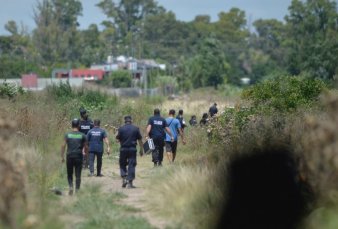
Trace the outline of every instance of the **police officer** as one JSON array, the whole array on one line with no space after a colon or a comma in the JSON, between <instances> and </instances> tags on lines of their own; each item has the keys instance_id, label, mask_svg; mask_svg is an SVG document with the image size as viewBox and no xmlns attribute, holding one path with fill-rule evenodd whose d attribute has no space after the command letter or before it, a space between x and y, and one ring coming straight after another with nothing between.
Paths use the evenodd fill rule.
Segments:
<instances>
[{"instance_id":1,"label":"police officer","mask_svg":"<svg viewBox=\"0 0 338 229\"><path fill-rule=\"evenodd\" d=\"M135 168L137 164L136 155L137 157L137 151L136 147L138 141L140 148L139 152L141 157L143 154L142 141L142 137L139 128L133 125L131 116L124 116L125 125L119 128L116 138L120 143L120 157L119 161L120 169L120 174L122 178L122 187L135 188L133 184L133 180L135 179L135 172L136 174Z\"/></svg>"},{"instance_id":2,"label":"police officer","mask_svg":"<svg viewBox=\"0 0 338 229\"><path fill-rule=\"evenodd\" d=\"M80 126L79 131L87 135L88 131L94 127L92 120L88 117L87 111L83 108L80 108L80 117L81 115ZM88 168L89 164L89 160L88 155L85 155L84 157L84 161L83 166L84 168Z\"/></svg>"},{"instance_id":3,"label":"police officer","mask_svg":"<svg viewBox=\"0 0 338 229\"><path fill-rule=\"evenodd\" d=\"M212 117L218 113L217 104L218 103L214 103L209 109L209 113L210 117Z\"/></svg>"},{"instance_id":4,"label":"police officer","mask_svg":"<svg viewBox=\"0 0 338 229\"><path fill-rule=\"evenodd\" d=\"M152 153L152 160L154 164L154 166L161 166L163 160L164 142L166 135L165 131L166 132L167 132L172 142L174 141L174 138L170 130L166 121L163 117L160 116L160 111L158 108L154 109L154 116L153 116L149 118L147 127L146 131L147 135L147 138L152 138L155 146L155 150Z\"/></svg>"},{"instance_id":5,"label":"police officer","mask_svg":"<svg viewBox=\"0 0 338 229\"><path fill-rule=\"evenodd\" d=\"M69 195L73 195L73 172L75 168L76 186L76 191L80 190L81 178L81 174L83 158L84 155L87 154L88 149L86 135L80 132L79 129L80 121L77 119L73 119L71 125L72 123L72 132L66 133L64 138L64 142L61 147L61 157L63 163L65 160L64 156L66 145L67 147L67 155L66 159L67 171L67 175L69 187Z\"/></svg>"},{"instance_id":6,"label":"police officer","mask_svg":"<svg viewBox=\"0 0 338 229\"><path fill-rule=\"evenodd\" d=\"M90 172L89 176L93 176L94 174L94 167L95 155L97 159L97 177L99 177L103 176L101 172L102 164L102 158L104 150L104 146L103 142L105 142L107 146L107 153L109 156L110 149L109 142L106 131L105 130L100 128L100 120L96 119L95 121L94 119L94 127L88 131L87 136L89 147L89 166Z\"/></svg>"}]
</instances>

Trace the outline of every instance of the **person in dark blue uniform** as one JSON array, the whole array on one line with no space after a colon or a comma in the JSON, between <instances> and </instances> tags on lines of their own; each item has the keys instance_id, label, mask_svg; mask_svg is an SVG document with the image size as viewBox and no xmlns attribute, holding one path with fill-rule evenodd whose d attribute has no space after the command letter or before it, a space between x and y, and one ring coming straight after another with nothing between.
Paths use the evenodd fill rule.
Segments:
<instances>
[{"instance_id":1,"label":"person in dark blue uniform","mask_svg":"<svg viewBox=\"0 0 338 229\"><path fill-rule=\"evenodd\" d=\"M94 167L95 155L97 159L97 177L99 177L103 176L101 172L102 164L102 158L104 150L104 142L106 143L107 147L107 153L109 156L110 150L109 141L105 130L100 128L100 120L96 119L95 121L94 119L94 127L88 131L87 136L89 147L89 162L90 176L94 176Z\"/></svg>"},{"instance_id":2,"label":"person in dark blue uniform","mask_svg":"<svg viewBox=\"0 0 338 229\"><path fill-rule=\"evenodd\" d=\"M84 154L87 154L88 148L86 136L82 133L79 130L80 121L77 119L72 120L72 121L72 131L66 134L65 133L64 142L61 148L61 154L62 162L66 161L65 160L64 155L66 147L67 145L67 155L66 159L67 171L67 175L69 187L69 194L72 195L73 193L73 172L75 168L76 186L76 191L80 190L81 178L81 174L83 158Z\"/></svg>"},{"instance_id":3,"label":"person in dark blue uniform","mask_svg":"<svg viewBox=\"0 0 338 229\"><path fill-rule=\"evenodd\" d=\"M122 187L125 188L125 187L130 188L135 188L133 181L135 177L137 161L136 156L137 158L137 142L139 143L140 151L139 150L140 156L143 156L143 150L142 137L139 128L133 125L131 116L124 116L125 125L119 128L116 138L120 143L120 156L119 160L120 170L120 174L122 178Z\"/></svg>"},{"instance_id":4,"label":"person in dark blue uniform","mask_svg":"<svg viewBox=\"0 0 338 229\"><path fill-rule=\"evenodd\" d=\"M81 117L79 131L87 135L88 131L94 127L92 120L88 117L87 111L83 108L80 108L80 115ZM84 157L83 166L84 168L88 168L89 164L89 160L88 155L87 153Z\"/></svg>"},{"instance_id":5,"label":"person in dark blue uniform","mask_svg":"<svg viewBox=\"0 0 338 229\"><path fill-rule=\"evenodd\" d=\"M154 164L154 166L161 166L162 164L163 159L164 143L166 135L166 131L167 132L172 142L174 141L174 138L170 130L166 121L163 117L160 116L160 111L157 107L154 111L154 116L150 117L148 121L147 130L146 128L147 138L152 138L155 146L155 150L152 151L152 160Z\"/></svg>"},{"instance_id":6,"label":"person in dark blue uniform","mask_svg":"<svg viewBox=\"0 0 338 229\"><path fill-rule=\"evenodd\" d=\"M209 109L209 114L211 118L217 114L218 113L217 104L218 103L214 103Z\"/></svg>"}]
</instances>

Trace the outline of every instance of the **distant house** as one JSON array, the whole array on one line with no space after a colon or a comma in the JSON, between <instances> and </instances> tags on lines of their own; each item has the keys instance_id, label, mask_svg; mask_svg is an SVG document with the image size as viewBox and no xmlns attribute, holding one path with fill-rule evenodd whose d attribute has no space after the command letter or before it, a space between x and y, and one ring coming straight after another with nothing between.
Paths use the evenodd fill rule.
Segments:
<instances>
[{"instance_id":1,"label":"distant house","mask_svg":"<svg viewBox=\"0 0 338 229\"><path fill-rule=\"evenodd\" d=\"M91 65L90 69L95 70L102 70L108 73L114 71L118 70L118 65L115 63L107 63L105 64L97 64Z\"/></svg>"},{"instance_id":2,"label":"distant house","mask_svg":"<svg viewBox=\"0 0 338 229\"><path fill-rule=\"evenodd\" d=\"M69 70L67 69L60 68L58 69L53 69L52 74L52 78L62 79L63 78L69 78Z\"/></svg>"},{"instance_id":3,"label":"distant house","mask_svg":"<svg viewBox=\"0 0 338 229\"><path fill-rule=\"evenodd\" d=\"M37 74L36 74L30 73L32 74L23 74L21 77L21 85L22 87L27 89L32 88L37 88L38 86L38 78Z\"/></svg>"},{"instance_id":4,"label":"distant house","mask_svg":"<svg viewBox=\"0 0 338 229\"><path fill-rule=\"evenodd\" d=\"M100 69L72 69L70 72L70 78L82 78L85 80L101 80L104 78L105 72L104 70Z\"/></svg>"},{"instance_id":5,"label":"distant house","mask_svg":"<svg viewBox=\"0 0 338 229\"><path fill-rule=\"evenodd\" d=\"M105 72L104 70L100 69L74 69L70 70L64 69L54 69L52 73L52 78L60 79L67 78L82 78L85 80L101 80L104 78Z\"/></svg>"}]
</instances>

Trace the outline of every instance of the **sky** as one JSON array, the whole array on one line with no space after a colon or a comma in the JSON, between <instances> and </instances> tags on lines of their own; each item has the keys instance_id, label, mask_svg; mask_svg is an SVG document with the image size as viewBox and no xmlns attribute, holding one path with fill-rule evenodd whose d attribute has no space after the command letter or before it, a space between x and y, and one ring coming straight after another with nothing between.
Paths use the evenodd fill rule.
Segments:
<instances>
[{"instance_id":1,"label":"sky","mask_svg":"<svg viewBox=\"0 0 338 229\"><path fill-rule=\"evenodd\" d=\"M236 7L246 12L247 19L252 22L258 19L273 19L283 20L284 16L288 14L288 7L291 3L291 0L157 0L157 2L167 10L175 13L178 20L186 21L190 21L194 19L196 15L210 15L211 19L214 21L218 19L218 13L223 11L228 12L232 7ZM18 25L23 25L27 28L29 32L35 28L35 24L33 18L33 9L38 0L0 0L0 35L8 35L8 33L3 26L10 20L16 21ZM101 0L82 0L83 12L83 16L79 18L80 28L83 29L87 28L91 23L99 24L106 18L99 8L95 6Z\"/></svg>"}]
</instances>

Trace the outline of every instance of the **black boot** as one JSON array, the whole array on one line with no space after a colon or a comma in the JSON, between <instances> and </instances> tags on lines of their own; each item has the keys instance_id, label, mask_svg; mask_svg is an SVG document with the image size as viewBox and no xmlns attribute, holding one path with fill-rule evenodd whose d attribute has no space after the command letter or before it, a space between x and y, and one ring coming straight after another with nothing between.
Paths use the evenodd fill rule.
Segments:
<instances>
[{"instance_id":1,"label":"black boot","mask_svg":"<svg viewBox=\"0 0 338 229\"><path fill-rule=\"evenodd\" d=\"M127 187L128 189L135 188L137 188L133 185L133 181L131 180L132 181L128 181Z\"/></svg>"},{"instance_id":2,"label":"black boot","mask_svg":"<svg viewBox=\"0 0 338 229\"><path fill-rule=\"evenodd\" d=\"M126 178L127 177L122 177L122 188L125 188L127 186L128 182Z\"/></svg>"}]
</instances>

